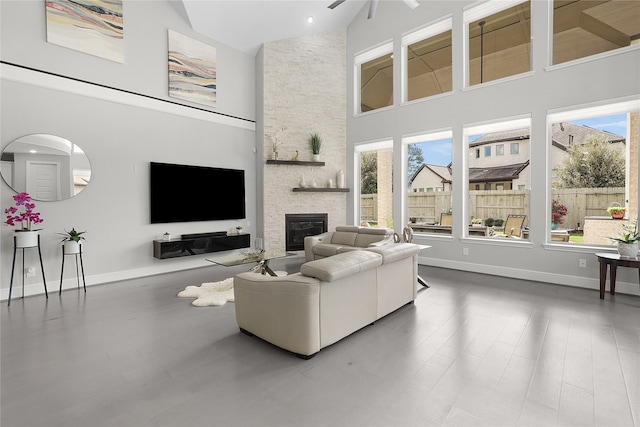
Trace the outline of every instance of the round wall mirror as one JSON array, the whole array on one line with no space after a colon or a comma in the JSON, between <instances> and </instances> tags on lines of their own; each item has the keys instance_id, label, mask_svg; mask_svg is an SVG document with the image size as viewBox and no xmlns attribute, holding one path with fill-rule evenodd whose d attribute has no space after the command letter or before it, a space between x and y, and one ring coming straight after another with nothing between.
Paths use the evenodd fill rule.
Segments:
<instances>
[{"instance_id":1,"label":"round wall mirror","mask_svg":"<svg viewBox=\"0 0 640 427\"><path fill-rule=\"evenodd\" d=\"M17 139L10 143L3 151L0 158L1 175L5 182L16 192L27 192L34 200L45 201L52 201L63 200L74 196L83 190L89 183L91 176L91 169L89 160L80 147L68 140L58 136L43 134L32 134Z\"/></svg>"}]
</instances>

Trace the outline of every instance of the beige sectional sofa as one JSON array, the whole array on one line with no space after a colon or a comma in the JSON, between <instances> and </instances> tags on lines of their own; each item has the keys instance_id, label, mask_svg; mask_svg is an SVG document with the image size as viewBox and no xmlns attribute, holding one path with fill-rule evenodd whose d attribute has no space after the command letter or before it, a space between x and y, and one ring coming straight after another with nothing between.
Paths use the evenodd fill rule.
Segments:
<instances>
[{"instance_id":1,"label":"beige sectional sofa","mask_svg":"<svg viewBox=\"0 0 640 427\"><path fill-rule=\"evenodd\" d=\"M242 332L253 335L304 358L310 358L323 348L372 323L402 306L415 300L417 288L417 257L420 249L418 245L407 243L399 243L340 253L333 256L307 262L302 265L300 273L282 277L267 276L249 272L236 275L234 281L236 320Z\"/></svg>"},{"instance_id":2,"label":"beige sectional sofa","mask_svg":"<svg viewBox=\"0 0 640 427\"><path fill-rule=\"evenodd\" d=\"M377 228L354 226L337 226L334 231L326 232L318 235L305 237L304 244L306 261L310 261L335 255L344 252L358 250L365 248L378 246L394 242L394 230L386 228Z\"/></svg>"}]
</instances>

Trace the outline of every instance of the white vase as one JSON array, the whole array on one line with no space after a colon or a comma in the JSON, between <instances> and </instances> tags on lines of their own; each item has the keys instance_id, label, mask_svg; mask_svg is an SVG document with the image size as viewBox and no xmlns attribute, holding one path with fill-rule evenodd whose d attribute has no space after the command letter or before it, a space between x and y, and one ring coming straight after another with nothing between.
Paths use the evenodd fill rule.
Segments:
<instances>
[{"instance_id":1,"label":"white vase","mask_svg":"<svg viewBox=\"0 0 640 427\"><path fill-rule=\"evenodd\" d=\"M621 257L629 258L633 258L637 257L639 248L638 246L638 242L628 244L626 243L618 242L618 252Z\"/></svg>"},{"instance_id":2,"label":"white vase","mask_svg":"<svg viewBox=\"0 0 640 427\"><path fill-rule=\"evenodd\" d=\"M312 157L314 162L320 162L320 155L318 154L313 154Z\"/></svg>"},{"instance_id":3,"label":"white vase","mask_svg":"<svg viewBox=\"0 0 640 427\"><path fill-rule=\"evenodd\" d=\"M343 171L341 170L339 170L336 176L336 184L338 188L344 188L346 187L345 176Z\"/></svg>"},{"instance_id":4,"label":"white vase","mask_svg":"<svg viewBox=\"0 0 640 427\"><path fill-rule=\"evenodd\" d=\"M38 246L38 231L15 231L16 243L16 247L19 248L35 247Z\"/></svg>"},{"instance_id":5,"label":"white vase","mask_svg":"<svg viewBox=\"0 0 640 427\"><path fill-rule=\"evenodd\" d=\"M79 242L71 241L65 241L64 244L64 254L76 254L80 253L80 244Z\"/></svg>"}]
</instances>

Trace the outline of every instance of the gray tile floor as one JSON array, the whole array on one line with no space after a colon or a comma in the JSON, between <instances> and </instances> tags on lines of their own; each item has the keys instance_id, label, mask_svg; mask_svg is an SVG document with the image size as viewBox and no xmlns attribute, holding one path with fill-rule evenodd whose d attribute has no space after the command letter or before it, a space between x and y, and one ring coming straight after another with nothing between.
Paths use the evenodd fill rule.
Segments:
<instances>
[{"instance_id":1,"label":"gray tile floor","mask_svg":"<svg viewBox=\"0 0 640 427\"><path fill-rule=\"evenodd\" d=\"M189 273L173 274L89 288L87 292L66 289L61 297L52 291L47 302L43 295L1 304L1 427L30 426L476 426L590 426L639 426L640 417L640 298L620 294L601 301L595 291L432 268L419 267L432 288L420 290L415 304L403 308L304 361L238 331L232 303L219 307L198 308L175 296L186 285L221 279L240 270L212 266ZM276 269L296 269L296 261L290 260Z\"/></svg>"}]
</instances>

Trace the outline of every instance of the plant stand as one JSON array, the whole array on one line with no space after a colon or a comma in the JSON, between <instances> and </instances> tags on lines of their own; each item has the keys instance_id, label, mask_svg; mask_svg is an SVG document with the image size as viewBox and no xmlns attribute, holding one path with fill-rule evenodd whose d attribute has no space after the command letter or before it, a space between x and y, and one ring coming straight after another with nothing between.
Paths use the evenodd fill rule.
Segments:
<instances>
[{"instance_id":1,"label":"plant stand","mask_svg":"<svg viewBox=\"0 0 640 427\"><path fill-rule=\"evenodd\" d=\"M11 274L9 295L8 302L8 306L10 306L14 274L17 249L22 249L22 298L24 298L24 279L25 263L24 250L28 248L37 247L38 251L41 268L42 272L44 289L46 298L48 298L48 294L41 252L40 245L40 236L38 233L36 246L20 247L19 248L16 236L14 236L14 246L13 253L12 270Z\"/></svg>"},{"instance_id":2,"label":"plant stand","mask_svg":"<svg viewBox=\"0 0 640 427\"><path fill-rule=\"evenodd\" d=\"M82 246L80 243L79 247L79 251L76 253L65 253L64 246L62 246L62 251L63 255L62 259L61 276L60 282L59 295L61 295L62 289L64 268L65 256L70 255L75 255L76 272L77 280L77 287L79 290L80 279L80 275L78 269L78 255L80 259L80 264L84 290L86 293L86 283L85 279L83 263L82 254Z\"/></svg>"}]
</instances>

